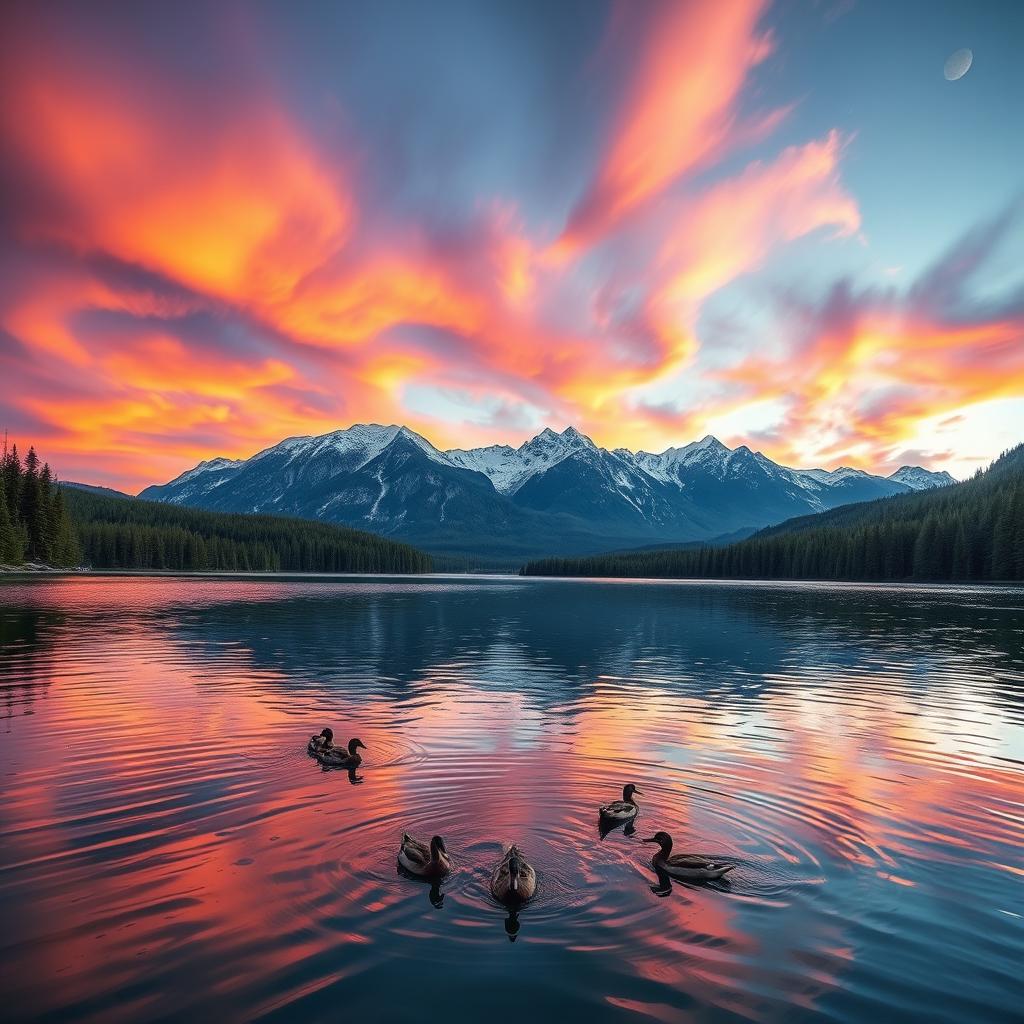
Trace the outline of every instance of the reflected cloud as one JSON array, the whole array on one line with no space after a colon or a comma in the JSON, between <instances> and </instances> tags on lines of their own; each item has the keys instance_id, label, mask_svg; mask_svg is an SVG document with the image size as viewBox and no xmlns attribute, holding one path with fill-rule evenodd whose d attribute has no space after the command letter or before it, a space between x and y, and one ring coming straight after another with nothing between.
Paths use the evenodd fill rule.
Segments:
<instances>
[{"instance_id":1,"label":"reflected cloud","mask_svg":"<svg viewBox=\"0 0 1024 1024\"><path fill-rule=\"evenodd\" d=\"M0 900L17 933L36 937L11 947L4 972L15 980L13 1004L147 1016L150 997L122 1003L121 993L157 964L162 1013L183 1009L194 978L217 1005L255 1017L272 1005L309 1008L309 986L336 997L350 976L335 974L340 961L383 985L396 957L448 976L476 954L499 919L482 883L499 836L527 836L545 885L529 910L529 929L502 910L503 933L551 960L550 971L614 1000L751 1007L752 992L790 998L793 964L814 959L815 977L801 990L810 1013L870 964L860 914L877 911L914 950L940 919L969 942L979 926L1004 939L1006 923L985 909L1017 881L1017 836L1010 811L1021 790L1013 742L1020 724L1020 593L1009 588L765 586L416 580L323 582L76 579L4 586L4 686L16 689L48 677L49 691L34 715L9 718L2 753L15 767L1 809ZM738 864L729 884L673 892L641 862L634 836L595 838L594 812L626 775L641 787L643 820L671 830L680 849L722 855ZM423 836L440 829L458 854L458 871L444 887L425 885L428 908L395 870L395 840L405 828ZM367 739L367 758L350 786L336 773L314 770L304 744L328 720ZM935 879L951 871L984 897L969 921ZM932 990L898 946L890 950L912 992ZM47 981L68 962L78 964L58 989Z\"/></svg>"}]
</instances>

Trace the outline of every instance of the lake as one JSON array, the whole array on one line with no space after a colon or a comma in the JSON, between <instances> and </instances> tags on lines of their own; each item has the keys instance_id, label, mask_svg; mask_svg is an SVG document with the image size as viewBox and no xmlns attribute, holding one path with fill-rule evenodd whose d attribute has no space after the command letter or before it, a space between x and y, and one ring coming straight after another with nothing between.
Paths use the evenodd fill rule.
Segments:
<instances>
[{"instance_id":1,"label":"lake","mask_svg":"<svg viewBox=\"0 0 1024 1024\"><path fill-rule=\"evenodd\" d=\"M6 1020L323 1020L562 1021L587 1015L598 1021L995 1021L1019 1019L1024 931L1024 593L1021 589L577 581L474 577L288 579L85 577L0 582L0 987ZM640 840L661 828L673 834L677 850L721 856L738 865L721 883L663 887ZM539 871L537 898L513 916L489 897L489 869L514 840ZM454 860L454 873L438 888L398 874L395 855L403 830L423 839L442 833ZM327 726L368 746L358 773L323 769L304 752L308 736ZM641 789L636 832L599 834L597 810L632 781Z\"/></svg>"}]
</instances>

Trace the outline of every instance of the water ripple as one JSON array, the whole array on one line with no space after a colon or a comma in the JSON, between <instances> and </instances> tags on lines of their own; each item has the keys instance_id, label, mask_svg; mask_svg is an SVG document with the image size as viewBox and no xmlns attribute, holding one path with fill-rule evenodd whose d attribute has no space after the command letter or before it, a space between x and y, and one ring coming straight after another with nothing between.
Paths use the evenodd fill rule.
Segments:
<instances>
[{"instance_id":1,"label":"water ripple","mask_svg":"<svg viewBox=\"0 0 1024 1024\"><path fill-rule=\"evenodd\" d=\"M602 1019L860 1021L926 1013L933 1020L1011 1019L1023 942L1019 901L1024 833L1024 593L1008 588L681 585L452 578L312 581L97 579L0 584L0 833L0 982L11 1019L331 1018L339 1005L367 1019L403 1019L411 1000L462 1021L596 1014ZM677 848L731 860L737 869L714 885L662 884L641 839L664 828ZM493 901L487 882L504 846L518 842L539 873L537 897L516 915ZM401 832L445 835L455 870L437 887L403 875L395 861ZM327 725L368 745L358 771L324 769L304 752L307 738ZM599 831L596 809L628 781L641 789L635 828Z\"/></svg>"}]
</instances>

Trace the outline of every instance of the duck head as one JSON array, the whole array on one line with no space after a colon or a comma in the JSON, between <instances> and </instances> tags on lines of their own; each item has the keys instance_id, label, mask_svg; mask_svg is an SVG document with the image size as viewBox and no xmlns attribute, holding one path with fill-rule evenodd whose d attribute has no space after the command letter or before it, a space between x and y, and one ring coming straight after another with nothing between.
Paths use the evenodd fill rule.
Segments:
<instances>
[{"instance_id":1,"label":"duck head","mask_svg":"<svg viewBox=\"0 0 1024 1024\"><path fill-rule=\"evenodd\" d=\"M367 749L360 739L355 738L350 740L348 747L349 754L354 756L358 749Z\"/></svg>"},{"instance_id":2,"label":"duck head","mask_svg":"<svg viewBox=\"0 0 1024 1024\"><path fill-rule=\"evenodd\" d=\"M431 856L434 861L438 860L441 853L447 854L447 848L444 840L440 835L436 835L431 838L430 844Z\"/></svg>"},{"instance_id":3,"label":"duck head","mask_svg":"<svg viewBox=\"0 0 1024 1024\"><path fill-rule=\"evenodd\" d=\"M325 728L320 732L320 737L325 741L324 745L329 746L332 744L334 732L329 728Z\"/></svg>"},{"instance_id":4,"label":"duck head","mask_svg":"<svg viewBox=\"0 0 1024 1024\"><path fill-rule=\"evenodd\" d=\"M641 793L634 784L631 783L624 786L623 793L623 800L628 803L636 803L633 799L634 793Z\"/></svg>"},{"instance_id":5,"label":"duck head","mask_svg":"<svg viewBox=\"0 0 1024 1024\"><path fill-rule=\"evenodd\" d=\"M521 868L521 863L517 849L514 846L510 852L508 863L510 883L510 889L512 893L518 893Z\"/></svg>"},{"instance_id":6,"label":"duck head","mask_svg":"<svg viewBox=\"0 0 1024 1024\"><path fill-rule=\"evenodd\" d=\"M645 843L656 843L661 847L660 852L662 856L667 857L671 851L673 842L672 838L667 832L659 831L654 836L641 840Z\"/></svg>"}]
</instances>

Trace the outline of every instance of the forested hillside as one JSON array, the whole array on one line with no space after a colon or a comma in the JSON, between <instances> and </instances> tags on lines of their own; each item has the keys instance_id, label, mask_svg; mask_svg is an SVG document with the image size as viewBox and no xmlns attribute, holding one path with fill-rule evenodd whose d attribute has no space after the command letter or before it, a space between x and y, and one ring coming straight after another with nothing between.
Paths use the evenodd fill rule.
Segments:
<instances>
[{"instance_id":1,"label":"forested hillside","mask_svg":"<svg viewBox=\"0 0 1024 1024\"><path fill-rule=\"evenodd\" d=\"M170 570L369 572L419 573L431 570L430 557L412 547L365 532L304 520L262 515L214 513L134 499L119 499L77 489L67 489L64 494L78 534L84 564L97 568L146 568Z\"/></svg>"},{"instance_id":2,"label":"forested hillside","mask_svg":"<svg viewBox=\"0 0 1024 1024\"><path fill-rule=\"evenodd\" d=\"M553 575L684 578L823 579L871 581L1024 580L1024 448L1023 444L1006 453L969 481L940 489L857 504L785 522L732 545L691 550L640 552L582 558L551 558L526 565L522 571L525 575Z\"/></svg>"}]
</instances>

